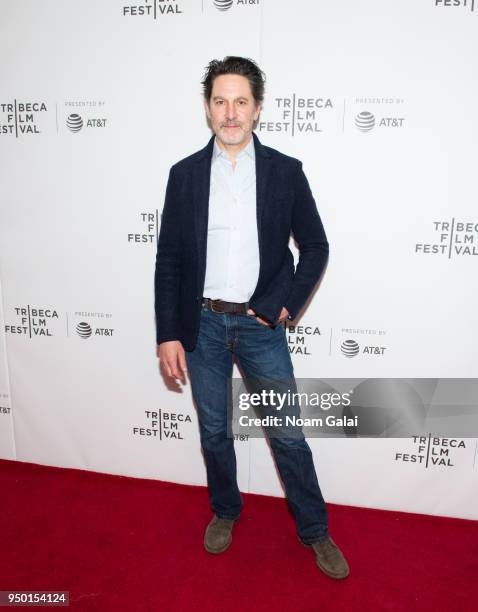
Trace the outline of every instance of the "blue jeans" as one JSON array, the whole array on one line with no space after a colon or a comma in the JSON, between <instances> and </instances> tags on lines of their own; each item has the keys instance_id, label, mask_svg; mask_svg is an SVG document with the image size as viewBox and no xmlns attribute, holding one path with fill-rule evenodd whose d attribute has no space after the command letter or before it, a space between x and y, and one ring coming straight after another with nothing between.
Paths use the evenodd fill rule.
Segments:
<instances>
[{"instance_id":1,"label":"blue jeans","mask_svg":"<svg viewBox=\"0 0 478 612\"><path fill-rule=\"evenodd\" d=\"M278 380L294 379L292 363L288 349L285 328L280 324L273 329L258 322L254 316L241 314L215 313L202 307L198 341L193 351L186 351L186 357L192 388L193 397L197 407L200 431L200 438L206 466L208 487L212 511L220 518L237 519L242 509L242 499L237 484L234 440L227 436L228 383L232 375L234 354L247 378L261 377ZM289 506L295 519L297 534L304 543L310 544L328 537L327 509L318 483L311 451L301 431L299 435L292 438L270 437L270 444L276 465L284 486Z\"/></svg>"}]
</instances>

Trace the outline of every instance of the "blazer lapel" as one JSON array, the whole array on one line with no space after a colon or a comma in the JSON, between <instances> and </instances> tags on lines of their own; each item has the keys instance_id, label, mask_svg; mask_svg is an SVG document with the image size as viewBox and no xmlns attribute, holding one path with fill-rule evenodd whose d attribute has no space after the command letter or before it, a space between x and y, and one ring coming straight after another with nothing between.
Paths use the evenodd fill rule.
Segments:
<instances>
[{"instance_id":1,"label":"blazer lapel","mask_svg":"<svg viewBox=\"0 0 478 612\"><path fill-rule=\"evenodd\" d=\"M205 275L206 261L206 252L208 221L210 182L210 178L212 155L215 136L213 136L206 147L200 153L193 168L193 194L195 220L198 263L198 286L202 286L203 279L200 277Z\"/></svg>"},{"instance_id":2,"label":"blazer lapel","mask_svg":"<svg viewBox=\"0 0 478 612\"><path fill-rule=\"evenodd\" d=\"M266 204L266 199L268 191L268 184L271 168L271 156L263 146L254 132L253 135L255 149L256 169L256 214L258 235L260 262L259 276L257 286L259 286L261 275L263 269L262 265L264 258L262 243L262 232L263 234L262 221L263 211Z\"/></svg>"}]
</instances>

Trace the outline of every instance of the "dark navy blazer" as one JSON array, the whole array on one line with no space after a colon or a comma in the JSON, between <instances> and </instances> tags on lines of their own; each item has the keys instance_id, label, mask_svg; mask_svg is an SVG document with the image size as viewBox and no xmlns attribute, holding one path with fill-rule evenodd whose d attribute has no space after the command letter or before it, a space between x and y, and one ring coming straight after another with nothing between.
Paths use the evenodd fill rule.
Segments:
<instances>
[{"instance_id":1,"label":"dark navy blazer","mask_svg":"<svg viewBox=\"0 0 478 612\"><path fill-rule=\"evenodd\" d=\"M256 219L258 230L260 261L258 282L248 305L272 324L277 323L282 307L286 307L292 318L296 317L319 280L328 259L328 243L318 211L300 161L262 144L253 132L256 162ZM210 175L214 139L213 135L206 147L173 165L168 180L157 249L155 275L155 302L157 343L179 339L186 350L193 350L198 337L202 296L205 281ZM291 231L299 249L299 260L295 270L293 255L288 245Z\"/></svg>"}]
</instances>

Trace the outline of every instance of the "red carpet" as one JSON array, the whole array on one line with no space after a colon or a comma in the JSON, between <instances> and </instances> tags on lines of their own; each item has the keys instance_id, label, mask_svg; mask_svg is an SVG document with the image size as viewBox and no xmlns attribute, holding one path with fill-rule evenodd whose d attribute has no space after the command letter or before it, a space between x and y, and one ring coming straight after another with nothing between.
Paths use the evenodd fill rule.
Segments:
<instances>
[{"instance_id":1,"label":"red carpet","mask_svg":"<svg viewBox=\"0 0 478 612\"><path fill-rule=\"evenodd\" d=\"M331 535L347 556L352 574L342 582L329 579L316 567L313 553L298 543L285 500L245 494L243 515L234 528L232 547L222 555L212 556L201 547L204 530L210 518L206 489L202 488L0 460L1 519L0 560L0 590L69 590L72 610L88 611L236 611L258 612L267 610L304 611L474 611L478 609L478 522L341 506L329 504Z\"/></svg>"}]
</instances>

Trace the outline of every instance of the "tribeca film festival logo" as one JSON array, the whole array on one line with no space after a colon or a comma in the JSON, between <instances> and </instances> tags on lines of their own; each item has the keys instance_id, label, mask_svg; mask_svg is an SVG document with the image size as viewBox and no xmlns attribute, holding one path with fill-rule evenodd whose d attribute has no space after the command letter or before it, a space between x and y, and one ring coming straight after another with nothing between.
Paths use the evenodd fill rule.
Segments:
<instances>
[{"instance_id":1,"label":"tribeca film festival logo","mask_svg":"<svg viewBox=\"0 0 478 612\"><path fill-rule=\"evenodd\" d=\"M439 437L434 437L430 434L427 436L413 436L412 441L413 447L411 452L407 452L399 451L395 453L394 460L398 462L411 463L418 464L425 468L436 466L444 468L455 467L455 462L463 450L467 448L464 440L462 439Z\"/></svg>"},{"instance_id":2,"label":"tribeca film festival logo","mask_svg":"<svg viewBox=\"0 0 478 612\"><path fill-rule=\"evenodd\" d=\"M42 120L47 115L47 107L45 102L35 101L21 101L14 98L13 102L0 102L0 134L12 135L16 137L27 135L36 135L42 132L41 126Z\"/></svg>"},{"instance_id":3,"label":"tribeca film festival logo","mask_svg":"<svg viewBox=\"0 0 478 612\"><path fill-rule=\"evenodd\" d=\"M309 325L300 325L298 326L285 323L285 327L287 334L287 340L289 353L310 356L312 355L312 348L320 338L321 334L319 326Z\"/></svg>"},{"instance_id":4,"label":"tribeca film festival logo","mask_svg":"<svg viewBox=\"0 0 478 612\"><path fill-rule=\"evenodd\" d=\"M343 340L340 346L340 351L343 356L347 358L353 358L359 355L364 355L370 357L383 357L387 349L381 341L383 336L386 334L385 330L350 328L342 328L342 334L351 335L360 335L371 336L373 340L372 342L368 341L360 344L353 338L347 338ZM377 342L378 339L380 343Z\"/></svg>"},{"instance_id":5,"label":"tribeca film festival logo","mask_svg":"<svg viewBox=\"0 0 478 612\"><path fill-rule=\"evenodd\" d=\"M291 136L302 134L315 134L327 131L337 123L338 117L334 104L330 97L303 97L293 92L289 97L273 97L273 111L266 110L264 119L260 118L257 128L262 132L282 132Z\"/></svg>"},{"instance_id":6,"label":"tribeca film festival logo","mask_svg":"<svg viewBox=\"0 0 478 612\"><path fill-rule=\"evenodd\" d=\"M5 325L5 333L18 335L30 338L39 337L50 337L57 335L62 328L62 324L57 310L53 308L28 305L24 306L18 306L13 308L14 318L13 322Z\"/></svg>"},{"instance_id":7,"label":"tribeca film festival logo","mask_svg":"<svg viewBox=\"0 0 478 612\"><path fill-rule=\"evenodd\" d=\"M165 16L177 15L183 13L182 7L182 3L178 2L175 0L144 0L144 2L139 4L123 5L122 8L122 15L125 17L150 17L155 20Z\"/></svg>"},{"instance_id":8,"label":"tribeca film festival logo","mask_svg":"<svg viewBox=\"0 0 478 612\"><path fill-rule=\"evenodd\" d=\"M403 105L404 100L400 98L369 98L357 97L354 101L353 119L355 128L362 133L367 133L377 129L400 129L404 127L405 123L405 119L402 107L397 113L394 109L394 105L399 106ZM366 109L362 108L366 105Z\"/></svg>"},{"instance_id":9,"label":"tribeca film festival logo","mask_svg":"<svg viewBox=\"0 0 478 612\"><path fill-rule=\"evenodd\" d=\"M13 308L15 320L11 323L5 325L5 332L30 338L39 337L51 337L65 334L63 323L57 309L53 308L33 306L29 304L25 306L18 306ZM93 336L112 337L114 332L110 320L112 315L108 313L90 312L77 312L73 314L75 320L71 324L69 314L66 312L66 336L72 336L87 339ZM106 319L102 325L96 325L84 320L94 318ZM75 328L74 333L70 334L71 327Z\"/></svg>"},{"instance_id":10,"label":"tribeca film festival logo","mask_svg":"<svg viewBox=\"0 0 478 612\"><path fill-rule=\"evenodd\" d=\"M62 108L62 123L71 133L77 133L86 129L102 129L106 127L108 119L105 116L105 101L65 101ZM59 131L58 116L57 117L57 131Z\"/></svg>"},{"instance_id":11,"label":"tribeca film festival logo","mask_svg":"<svg viewBox=\"0 0 478 612\"><path fill-rule=\"evenodd\" d=\"M188 427L192 424L191 416L175 412L167 412L159 408L157 411L144 410L147 422L147 426L133 426L133 436L155 437L160 440L167 439L184 440L183 434L189 431Z\"/></svg>"},{"instance_id":12,"label":"tribeca film festival logo","mask_svg":"<svg viewBox=\"0 0 478 612\"><path fill-rule=\"evenodd\" d=\"M67 336L70 336L70 331L73 331L72 335L83 340L87 340L93 337L112 338L114 334L115 330L111 325L112 313L74 311L71 322L67 312ZM93 319L98 319L97 323L90 321Z\"/></svg>"},{"instance_id":13,"label":"tribeca film festival logo","mask_svg":"<svg viewBox=\"0 0 478 612\"><path fill-rule=\"evenodd\" d=\"M457 221L454 217L449 221L433 221L433 229L435 234L436 240L428 243L415 243L415 253L429 255L438 255L447 257L449 259L453 256L470 256L478 255L478 222L473 222Z\"/></svg>"},{"instance_id":14,"label":"tribeca film festival logo","mask_svg":"<svg viewBox=\"0 0 478 612\"><path fill-rule=\"evenodd\" d=\"M158 209L153 212L140 212L138 225L136 229L140 229L137 231L131 232L127 234L127 241L132 244L156 244L159 236L159 230L160 216Z\"/></svg>"},{"instance_id":15,"label":"tribeca film festival logo","mask_svg":"<svg viewBox=\"0 0 478 612\"><path fill-rule=\"evenodd\" d=\"M465 8L473 12L475 8L475 0L434 0L435 7L444 8Z\"/></svg>"}]
</instances>

